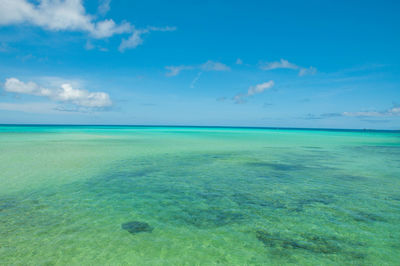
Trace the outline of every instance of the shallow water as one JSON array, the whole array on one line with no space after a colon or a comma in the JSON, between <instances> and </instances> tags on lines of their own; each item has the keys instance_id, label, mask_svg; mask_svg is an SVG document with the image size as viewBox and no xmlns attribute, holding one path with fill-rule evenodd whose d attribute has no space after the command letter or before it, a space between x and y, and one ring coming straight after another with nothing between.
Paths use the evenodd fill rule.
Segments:
<instances>
[{"instance_id":1,"label":"shallow water","mask_svg":"<svg viewBox=\"0 0 400 266\"><path fill-rule=\"evenodd\" d=\"M69 265L99 264L118 265L198 265L221 264L233 265L266 264L274 265L291 264L316 265L398 265L400 261L400 132L332 131L227 128L64 126L0 126L0 264Z\"/></svg>"}]
</instances>

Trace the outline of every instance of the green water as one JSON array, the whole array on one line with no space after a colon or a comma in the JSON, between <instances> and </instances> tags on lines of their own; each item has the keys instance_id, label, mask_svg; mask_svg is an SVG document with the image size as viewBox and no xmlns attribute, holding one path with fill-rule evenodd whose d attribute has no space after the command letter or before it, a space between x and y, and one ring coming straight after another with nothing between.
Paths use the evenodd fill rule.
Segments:
<instances>
[{"instance_id":1,"label":"green water","mask_svg":"<svg viewBox=\"0 0 400 266\"><path fill-rule=\"evenodd\" d=\"M0 126L0 265L7 265L230 265L400 265L400 132L362 132L226 128L55 126Z\"/></svg>"}]
</instances>

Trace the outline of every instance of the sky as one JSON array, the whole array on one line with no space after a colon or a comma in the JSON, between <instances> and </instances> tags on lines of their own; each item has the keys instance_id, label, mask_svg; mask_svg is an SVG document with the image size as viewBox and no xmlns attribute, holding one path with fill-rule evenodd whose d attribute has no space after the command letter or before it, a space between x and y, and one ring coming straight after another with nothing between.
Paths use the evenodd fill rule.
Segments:
<instances>
[{"instance_id":1,"label":"sky","mask_svg":"<svg viewBox=\"0 0 400 266\"><path fill-rule=\"evenodd\" d=\"M0 124L77 124L164 125L231 126L375 129L400 129L400 5L400 1L391 0L363 1L311 1L248 1L196 0L189 1L73 0L0 0Z\"/></svg>"}]
</instances>

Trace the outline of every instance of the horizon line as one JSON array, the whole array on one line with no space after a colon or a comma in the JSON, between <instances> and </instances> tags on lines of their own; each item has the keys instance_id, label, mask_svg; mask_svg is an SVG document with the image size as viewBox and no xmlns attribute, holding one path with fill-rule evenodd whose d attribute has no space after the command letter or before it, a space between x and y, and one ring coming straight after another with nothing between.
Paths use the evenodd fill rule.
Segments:
<instances>
[{"instance_id":1,"label":"horizon line","mask_svg":"<svg viewBox=\"0 0 400 266\"><path fill-rule=\"evenodd\" d=\"M349 128L348 129L344 128L316 128L318 127L313 128L305 127L276 127L270 126L272 127L254 126L230 126L210 125L206 126L196 125L154 125L132 124L39 124L41 123L34 124L30 123L30 124L21 123L15 124L6 124L0 123L0 127L7 126L77 126L98 127L102 126L109 127L172 127L202 128L231 128L254 129L259 129L282 130L304 130L327 131L342 131L365 132L388 132L399 133L400 129L375 129L365 128L361 129Z\"/></svg>"}]
</instances>

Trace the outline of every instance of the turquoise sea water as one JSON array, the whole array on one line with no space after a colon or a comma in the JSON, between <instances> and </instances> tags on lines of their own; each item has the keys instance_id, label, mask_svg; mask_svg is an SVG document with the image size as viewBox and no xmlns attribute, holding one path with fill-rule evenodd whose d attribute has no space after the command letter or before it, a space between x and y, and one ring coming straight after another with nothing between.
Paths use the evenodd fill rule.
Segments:
<instances>
[{"instance_id":1,"label":"turquoise sea water","mask_svg":"<svg viewBox=\"0 0 400 266\"><path fill-rule=\"evenodd\" d=\"M400 132L334 131L229 128L78 126L0 126L0 265L194 265L282 265L286 264L319 265L400 265Z\"/></svg>"}]
</instances>

